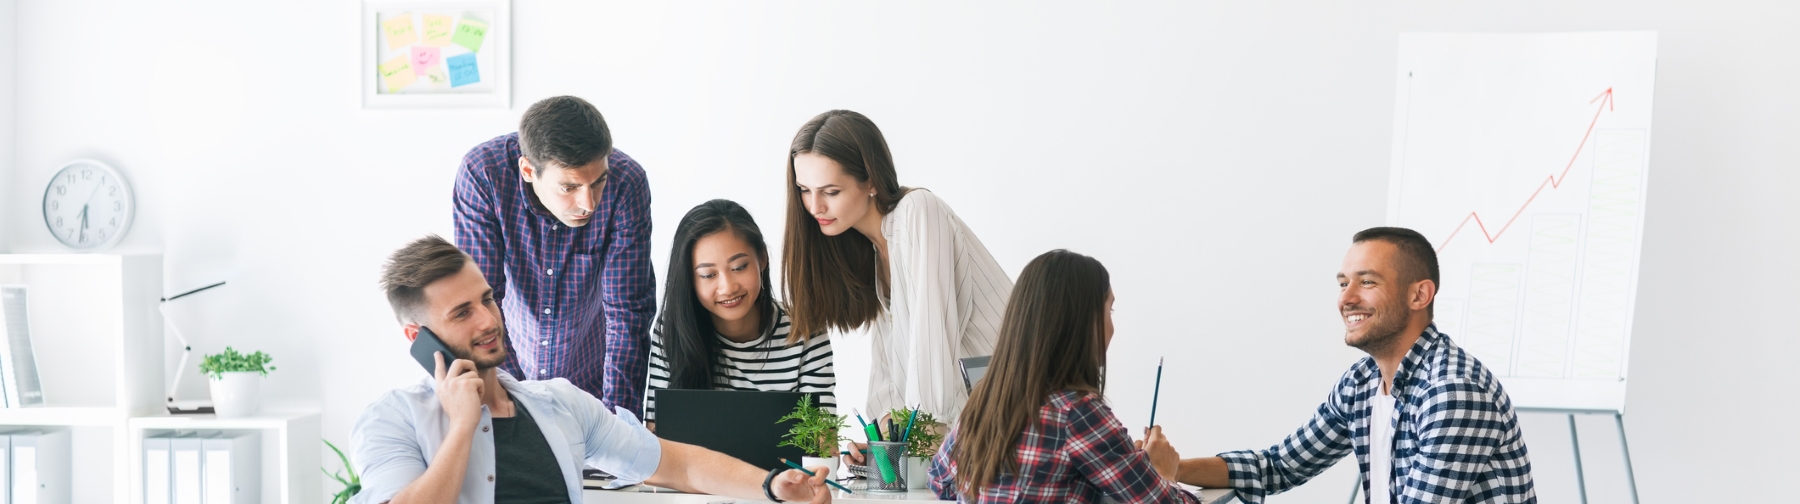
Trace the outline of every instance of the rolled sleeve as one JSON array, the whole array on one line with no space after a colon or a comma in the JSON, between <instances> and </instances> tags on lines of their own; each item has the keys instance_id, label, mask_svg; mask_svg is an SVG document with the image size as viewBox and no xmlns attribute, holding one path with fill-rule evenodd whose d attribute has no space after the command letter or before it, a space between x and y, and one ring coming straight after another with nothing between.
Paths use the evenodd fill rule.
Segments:
<instances>
[{"instance_id":1,"label":"rolled sleeve","mask_svg":"<svg viewBox=\"0 0 1800 504\"><path fill-rule=\"evenodd\" d=\"M427 468L427 462L416 440L415 429L406 413L394 404L391 395L366 410L352 429L350 444L354 471L360 475L362 489L350 502L358 504L374 504L387 502L413 481L423 475Z\"/></svg>"}]
</instances>

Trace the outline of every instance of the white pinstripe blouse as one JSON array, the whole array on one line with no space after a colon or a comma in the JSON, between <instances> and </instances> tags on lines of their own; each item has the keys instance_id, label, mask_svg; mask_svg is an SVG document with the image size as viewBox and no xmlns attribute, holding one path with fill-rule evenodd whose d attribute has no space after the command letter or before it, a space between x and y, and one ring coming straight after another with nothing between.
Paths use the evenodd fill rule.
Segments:
<instances>
[{"instance_id":1,"label":"white pinstripe blouse","mask_svg":"<svg viewBox=\"0 0 1800 504\"><path fill-rule=\"evenodd\" d=\"M997 332L1013 283L986 248L943 200L927 190L913 190L902 198L893 211L883 217L882 232L887 241L891 291L887 309L873 325L871 367L868 414L875 418L890 410L921 405L922 410L953 423L967 399L956 358L991 355L997 338Z\"/></svg>"}]
</instances>

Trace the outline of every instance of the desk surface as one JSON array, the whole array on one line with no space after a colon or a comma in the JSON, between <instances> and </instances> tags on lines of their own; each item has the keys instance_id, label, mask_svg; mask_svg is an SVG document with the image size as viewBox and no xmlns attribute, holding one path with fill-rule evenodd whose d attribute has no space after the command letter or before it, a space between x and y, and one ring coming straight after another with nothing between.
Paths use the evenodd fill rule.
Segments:
<instances>
[{"instance_id":1,"label":"desk surface","mask_svg":"<svg viewBox=\"0 0 1800 504\"><path fill-rule=\"evenodd\" d=\"M640 485L616 490L584 490L584 500L586 504L710 504L739 502L732 498L698 494L687 494L659 488ZM886 494L864 492L863 483L859 481L849 486L857 492L852 496L836 490L833 503L878 503L890 501L938 501L937 497L928 490L913 490L905 494L898 493ZM1235 501L1235 495L1230 489L1202 489L1197 492L1203 504L1225 504ZM758 500L750 502L767 502Z\"/></svg>"}]
</instances>

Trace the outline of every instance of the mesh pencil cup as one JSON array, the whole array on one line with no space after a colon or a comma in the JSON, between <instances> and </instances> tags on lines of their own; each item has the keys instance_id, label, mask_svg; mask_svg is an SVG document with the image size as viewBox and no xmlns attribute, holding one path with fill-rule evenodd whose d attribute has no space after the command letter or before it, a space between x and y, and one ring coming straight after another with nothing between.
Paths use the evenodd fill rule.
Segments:
<instances>
[{"instance_id":1,"label":"mesh pencil cup","mask_svg":"<svg viewBox=\"0 0 1800 504\"><path fill-rule=\"evenodd\" d=\"M870 457L870 467L867 488L869 492L892 493L903 493L907 491L906 476L906 462L908 458L905 454L906 443L900 442L877 441L869 443Z\"/></svg>"}]
</instances>

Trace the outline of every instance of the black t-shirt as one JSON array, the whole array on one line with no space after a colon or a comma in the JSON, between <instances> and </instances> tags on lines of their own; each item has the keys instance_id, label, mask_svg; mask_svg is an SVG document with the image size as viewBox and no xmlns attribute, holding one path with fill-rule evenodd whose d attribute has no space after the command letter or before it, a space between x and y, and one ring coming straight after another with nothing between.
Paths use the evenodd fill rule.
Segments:
<instances>
[{"instance_id":1,"label":"black t-shirt","mask_svg":"<svg viewBox=\"0 0 1800 504\"><path fill-rule=\"evenodd\" d=\"M496 476L494 500L495 504L569 504L569 496L562 470L536 422L523 405L514 400L514 416L510 418L492 418L496 451Z\"/></svg>"}]
</instances>

